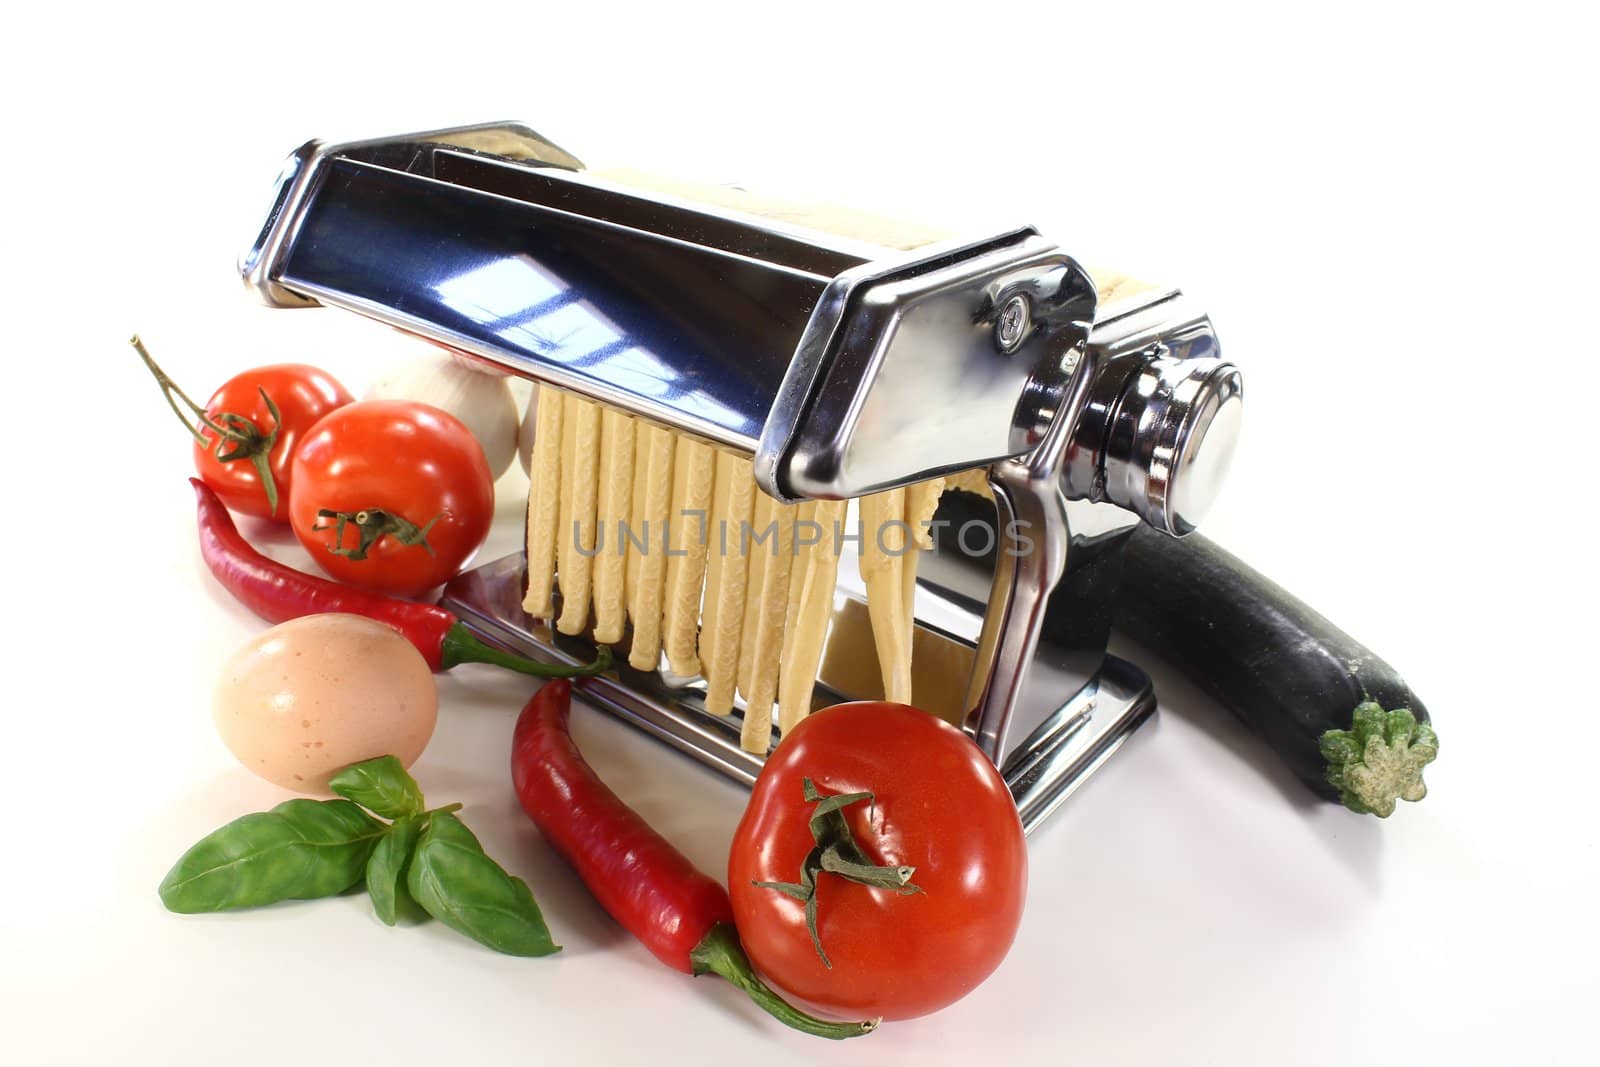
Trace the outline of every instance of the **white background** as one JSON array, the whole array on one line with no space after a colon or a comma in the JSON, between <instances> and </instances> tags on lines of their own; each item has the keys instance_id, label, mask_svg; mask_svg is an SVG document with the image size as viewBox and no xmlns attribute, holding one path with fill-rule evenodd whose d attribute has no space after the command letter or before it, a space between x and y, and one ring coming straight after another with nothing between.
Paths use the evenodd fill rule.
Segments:
<instances>
[{"instance_id":1,"label":"white background","mask_svg":"<svg viewBox=\"0 0 1600 1067\"><path fill-rule=\"evenodd\" d=\"M7 588L0 878L0 1060L10 1063L229 1064L690 1061L970 1062L984 1053L1079 1063L1323 1064L1588 1060L1597 992L1593 506L1595 435L1593 29L1579 4L1269 5L1257 11L1134 5L922 5L891 14L862 3L540 10L455 4L311 5L9 15L0 80L4 104L5 467ZM236 766L210 727L208 694L218 662L261 626L212 587L195 553L186 443L124 342L135 328L195 394L260 361L324 363L356 389L413 344L334 311L274 312L253 305L232 273L282 157L305 138L384 134L501 117L522 118L586 160L832 201L953 228L1031 221L1086 261L1181 285L1205 303L1249 385L1244 448L1207 531L1350 630L1402 670L1434 712L1443 744L1427 800L1381 822L1318 803L1218 709L1160 670L1161 715L1031 843L1031 896L1018 944L995 978L951 1010L835 1048L783 1031L718 982L667 972L599 912L514 807L504 766L512 720L528 686L483 668L441 678L442 722L416 773L435 803L457 799L491 851L533 884L566 951L551 960L501 958L439 927L388 930L358 897L200 919L165 914L154 889L175 856L214 825L284 798ZM578 741L615 786L707 870L720 872L742 794L597 714L577 716ZM505 480L490 557L516 546L521 476ZM286 559L300 549L246 527Z\"/></svg>"}]
</instances>

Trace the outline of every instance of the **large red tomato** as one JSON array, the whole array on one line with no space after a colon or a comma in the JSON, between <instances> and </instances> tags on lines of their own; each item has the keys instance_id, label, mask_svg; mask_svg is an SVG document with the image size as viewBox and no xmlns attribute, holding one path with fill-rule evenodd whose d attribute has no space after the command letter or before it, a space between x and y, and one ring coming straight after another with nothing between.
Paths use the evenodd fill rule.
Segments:
<instances>
[{"instance_id":1,"label":"large red tomato","mask_svg":"<svg viewBox=\"0 0 1600 1067\"><path fill-rule=\"evenodd\" d=\"M403 596L417 596L457 575L486 539L494 513L493 479L479 443L458 419L430 405L396 399L355 402L328 415L307 434L295 455L291 473L295 488L289 509L294 532L318 565L335 579L361 588Z\"/></svg>"},{"instance_id":2,"label":"large red tomato","mask_svg":"<svg viewBox=\"0 0 1600 1067\"><path fill-rule=\"evenodd\" d=\"M731 847L729 886L739 932L751 960L776 988L822 1011L842 1017L910 1018L943 1008L971 991L997 967L1013 943L1025 899L1027 868L1023 831L1010 793L993 766L964 734L936 717L906 705L864 702L834 706L804 719L766 761ZM804 867L819 842L809 825L820 804L807 799L807 779L820 797L870 792L873 799L852 802L839 809L851 836L868 863L892 868L910 866L916 892L859 884L828 870L809 874L815 896L817 940L832 966L825 964L807 926Z\"/></svg>"},{"instance_id":3,"label":"large red tomato","mask_svg":"<svg viewBox=\"0 0 1600 1067\"><path fill-rule=\"evenodd\" d=\"M193 456L197 474L232 511L287 522L292 459L300 438L330 411L352 402L353 398L334 377L315 367L302 364L277 364L250 369L227 380L211 397L205 407L206 417L233 435L219 443L219 433L202 423L197 429L202 439L195 442ZM276 492L276 508L271 504L255 455L262 452ZM277 408L279 419L274 419L266 398Z\"/></svg>"}]
</instances>

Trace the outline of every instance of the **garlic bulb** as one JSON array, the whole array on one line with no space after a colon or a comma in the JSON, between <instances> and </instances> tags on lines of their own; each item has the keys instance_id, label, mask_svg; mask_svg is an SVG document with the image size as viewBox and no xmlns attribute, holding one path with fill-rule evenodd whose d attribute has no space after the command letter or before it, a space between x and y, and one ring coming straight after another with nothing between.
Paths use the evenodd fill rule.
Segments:
<instances>
[{"instance_id":1,"label":"garlic bulb","mask_svg":"<svg viewBox=\"0 0 1600 1067\"><path fill-rule=\"evenodd\" d=\"M517 404L506 378L471 369L462 363L444 356L426 356L399 365L375 381L367 392L366 399L401 399L426 403L448 412L467 426L482 447L491 472L496 479L507 470L517 453L519 422Z\"/></svg>"}]
</instances>

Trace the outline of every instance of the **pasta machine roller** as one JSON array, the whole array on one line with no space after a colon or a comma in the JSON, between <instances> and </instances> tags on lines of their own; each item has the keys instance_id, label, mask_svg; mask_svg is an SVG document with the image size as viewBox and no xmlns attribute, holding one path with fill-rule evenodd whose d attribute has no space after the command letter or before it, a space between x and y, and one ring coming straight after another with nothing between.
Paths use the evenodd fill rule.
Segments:
<instances>
[{"instance_id":1,"label":"pasta machine roller","mask_svg":"<svg viewBox=\"0 0 1600 1067\"><path fill-rule=\"evenodd\" d=\"M1141 520L1177 537L1193 529L1216 492L1233 450L1241 409L1240 373L1222 358L1208 319L1175 290L1147 289L1101 302L1088 272L1030 226L899 250L591 175L574 157L522 125L502 123L335 145L308 142L286 162L264 228L239 265L247 284L272 307L341 306L449 348L477 362L600 402L749 459L758 489L779 501L850 500L954 472L984 468L1001 542L960 552L984 533L941 537L915 576L914 689L918 704L959 724L1000 768L1030 831L1147 718L1156 706L1148 677L1106 650L1123 542ZM700 680L621 665L586 688L588 699L736 780L753 782L763 756L740 748L738 723L705 712ZM445 589L445 604L485 638L545 659L579 663L594 654L588 635L568 636L522 611L523 560L519 553L464 574ZM817 676L817 704L883 695L880 681L860 661L873 644L862 585L841 565ZM1043 612L1050 597L1067 598L1072 626L1041 643Z\"/></svg>"}]
</instances>

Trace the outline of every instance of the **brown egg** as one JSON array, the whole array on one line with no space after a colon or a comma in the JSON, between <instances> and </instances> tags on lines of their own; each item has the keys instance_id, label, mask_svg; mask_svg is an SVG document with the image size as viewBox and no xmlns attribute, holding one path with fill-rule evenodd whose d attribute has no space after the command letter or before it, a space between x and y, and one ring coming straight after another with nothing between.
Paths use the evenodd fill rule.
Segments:
<instances>
[{"instance_id":1,"label":"brown egg","mask_svg":"<svg viewBox=\"0 0 1600 1067\"><path fill-rule=\"evenodd\" d=\"M437 690L429 668L420 653L391 627L356 615L321 614L288 621L265 631L236 652L223 667L213 698L214 721L225 744L246 768L274 783L297 792L327 794L330 775L350 763L392 754L409 767L421 754L432 735L437 719Z\"/></svg>"}]
</instances>

